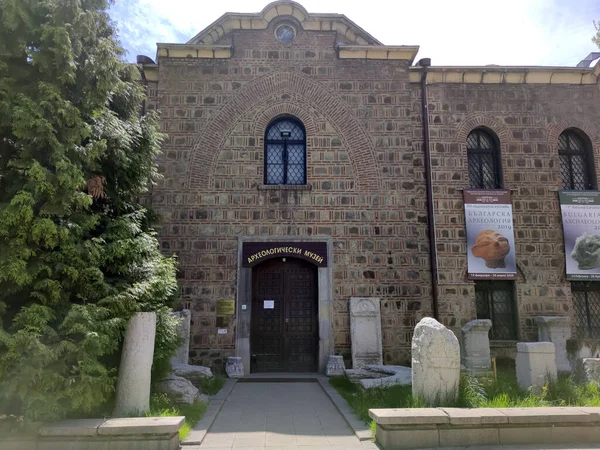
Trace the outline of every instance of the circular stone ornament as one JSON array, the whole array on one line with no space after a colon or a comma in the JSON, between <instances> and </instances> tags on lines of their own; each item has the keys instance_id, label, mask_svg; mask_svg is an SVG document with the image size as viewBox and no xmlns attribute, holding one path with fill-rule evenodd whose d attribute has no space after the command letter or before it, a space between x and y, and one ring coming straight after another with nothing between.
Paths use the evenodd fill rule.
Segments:
<instances>
[{"instance_id":1,"label":"circular stone ornament","mask_svg":"<svg viewBox=\"0 0 600 450\"><path fill-rule=\"evenodd\" d=\"M291 25L284 24L277 27L275 31L275 35L278 40L284 44L289 44L294 40L296 34L295 30Z\"/></svg>"}]
</instances>

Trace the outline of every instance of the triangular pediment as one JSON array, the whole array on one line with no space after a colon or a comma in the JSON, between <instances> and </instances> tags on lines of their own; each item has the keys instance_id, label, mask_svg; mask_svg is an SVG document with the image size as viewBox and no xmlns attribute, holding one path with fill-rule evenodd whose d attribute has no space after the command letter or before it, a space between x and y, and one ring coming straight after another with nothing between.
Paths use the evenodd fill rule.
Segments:
<instances>
[{"instance_id":1,"label":"triangular pediment","mask_svg":"<svg viewBox=\"0 0 600 450\"><path fill-rule=\"evenodd\" d=\"M383 44L342 14L328 14L308 13L302 5L293 1L279 1L271 2L260 13L226 13L216 21L187 42L187 44L214 44L218 42L226 35L235 30L265 30L273 19L283 16L292 17L298 21L305 31L335 31L342 35L345 41L358 45L381 45Z\"/></svg>"}]
</instances>

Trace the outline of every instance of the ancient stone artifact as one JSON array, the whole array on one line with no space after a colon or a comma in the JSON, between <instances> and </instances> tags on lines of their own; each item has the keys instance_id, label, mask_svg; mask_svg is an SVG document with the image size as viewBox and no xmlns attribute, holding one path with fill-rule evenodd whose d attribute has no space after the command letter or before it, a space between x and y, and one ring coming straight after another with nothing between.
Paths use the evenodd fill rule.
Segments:
<instances>
[{"instance_id":1,"label":"ancient stone artifact","mask_svg":"<svg viewBox=\"0 0 600 450\"><path fill-rule=\"evenodd\" d=\"M352 363L354 369L362 368L372 364L383 365L380 308L380 298L350 297L350 317L352 352Z\"/></svg>"},{"instance_id":2,"label":"ancient stone artifact","mask_svg":"<svg viewBox=\"0 0 600 450\"><path fill-rule=\"evenodd\" d=\"M583 358L582 362L583 364L583 369L586 381L591 382L596 382L596 383L600 382L600 358Z\"/></svg>"},{"instance_id":3,"label":"ancient stone artifact","mask_svg":"<svg viewBox=\"0 0 600 450\"><path fill-rule=\"evenodd\" d=\"M472 252L474 256L485 260L486 267L491 268L504 268L506 265L504 258L510 251L510 246L507 238L498 232L493 230L484 230L477 236L475 244L472 248Z\"/></svg>"},{"instance_id":4,"label":"ancient stone artifact","mask_svg":"<svg viewBox=\"0 0 600 450\"><path fill-rule=\"evenodd\" d=\"M229 378L243 378L244 374L244 369L242 359L241 357L228 357L226 364L226 372Z\"/></svg>"},{"instance_id":5,"label":"ancient stone artifact","mask_svg":"<svg viewBox=\"0 0 600 450\"><path fill-rule=\"evenodd\" d=\"M517 379L520 387L525 390L531 388L538 393L546 385L548 381L557 379L557 371L555 361L555 345L551 342L518 342L517 346L516 369Z\"/></svg>"},{"instance_id":6,"label":"ancient stone artifact","mask_svg":"<svg viewBox=\"0 0 600 450\"><path fill-rule=\"evenodd\" d=\"M330 377L331 376L343 376L345 372L345 364L342 355L330 355L328 361L326 369L326 376Z\"/></svg>"},{"instance_id":7,"label":"ancient stone artifact","mask_svg":"<svg viewBox=\"0 0 600 450\"><path fill-rule=\"evenodd\" d=\"M193 385L190 381L180 376L170 373L155 385L155 390L158 392L167 394L171 398L178 403L192 404L197 400L207 400L206 396L202 397L198 388Z\"/></svg>"},{"instance_id":8,"label":"ancient stone artifact","mask_svg":"<svg viewBox=\"0 0 600 450\"><path fill-rule=\"evenodd\" d=\"M567 340L571 338L570 319L564 316L539 316L534 319L538 327L538 341L543 342L552 342L555 346L556 366L558 371L571 371L571 365L568 358L567 347Z\"/></svg>"},{"instance_id":9,"label":"ancient stone artifact","mask_svg":"<svg viewBox=\"0 0 600 450\"><path fill-rule=\"evenodd\" d=\"M432 405L442 401L457 399L460 376L460 345L454 333L436 320L432 318L426 317L421 320L415 328L412 341L412 390L413 396L422 398L427 404Z\"/></svg>"},{"instance_id":10,"label":"ancient stone artifact","mask_svg":"<svg viewBox=\"0 0 600 450\"><path fill-rule=\"evenodd\" d=\"M600 267L600 235L593 235L586 233L576 239L573 250L570 257L577 262L579 270L590 270Z\"/></svg>"},{"instance_id":11,"label":"ancient stone artifact","mask_svg":"<svg viewBox=\"0 0 600 450\"><path fill-rule=\"evenodd\" d=\"M191 312L188 308L181 311L173 312L173 315L181 320L178 330L178 334L182 340L182 343L176 352L176 353L172 359L172 364L188 364L189 360L190 327L191 323Z\"/></svg>"},{"instance_id":12,"label":"ancient stone artifact","mask_svg":"<svg viewBox=\"0 0 600 450\"><path fill-rule=\"evenodd\" d=\"M116 417L125 416L149 410L151 374L154 350L156 326L156 314L152 312L138 312L129 320L125 336L119 369L114 415Z\"/></svg>"},{"instance_id":13,"label":"ancient stone artifact","mask_svg":"<svg viewBox=\"0 0 600 450\"><path fill-rule=\"evenodd\" d=\"M491 361L489 337L489 331L493 325L490 319L480 319L468 322L462 329L462 340L463 346L461 347L462 359L462 363L468 372L475 375L485 373L491 371Z\"/></svg>"}]
</instances>

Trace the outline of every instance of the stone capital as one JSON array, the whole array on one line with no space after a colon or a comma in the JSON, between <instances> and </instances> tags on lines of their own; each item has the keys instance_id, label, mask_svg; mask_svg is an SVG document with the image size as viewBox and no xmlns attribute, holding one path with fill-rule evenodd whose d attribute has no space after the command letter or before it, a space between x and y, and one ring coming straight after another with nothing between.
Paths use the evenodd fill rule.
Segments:
<instances>
[{"instance_id":1,"label":"stone capital","mask_svg":"<svg viewBox=\"0 0 600 450\"><path fill-rule=\"evenodd\" d=\"M540 326L557 327L555 326L566 327L570 327L570 321L569 317L563 316L536 316L535 321L536 325Z\"/></svg>"},{"instance_id":2,"label":"stone capital","mask_svg":"<svg viewBox=\"0 0 600 450\"><path fill-rule=\"evenodd\" d=\"M550 342L518 342L517 345L517 353L550 353L555 354L555 347L554 343Z\"/></svg>"},{"instance_id":3,"label":"stone capital","mask_svg":"<svg viewBox=\"0 0 600 450\"><path fill-rule=\"evenodd\" d=\"M477 332L487 332L491 329L492 325L491 320L487 319L478 319L468 322L462 329L462 333Z\"/></svg>"}]
</instances>

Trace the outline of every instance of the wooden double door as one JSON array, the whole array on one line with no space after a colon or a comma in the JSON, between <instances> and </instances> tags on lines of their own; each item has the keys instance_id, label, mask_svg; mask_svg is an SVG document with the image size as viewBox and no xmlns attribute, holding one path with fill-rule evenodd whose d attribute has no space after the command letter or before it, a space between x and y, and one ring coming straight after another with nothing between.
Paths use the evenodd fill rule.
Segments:
<instances>
[{"instance_id":1,"label":"wooden double door","mask_svg":"<svg viewBox=\"0 0 600 450\"><path fill-rule=\"evenodd\" d=\"M251 372L316 372L318 367L318 291L317 268L304 260L289 258L278 258L264 262L253 268L253 285L251 319Z\"/></svg>"}]
</instances>

